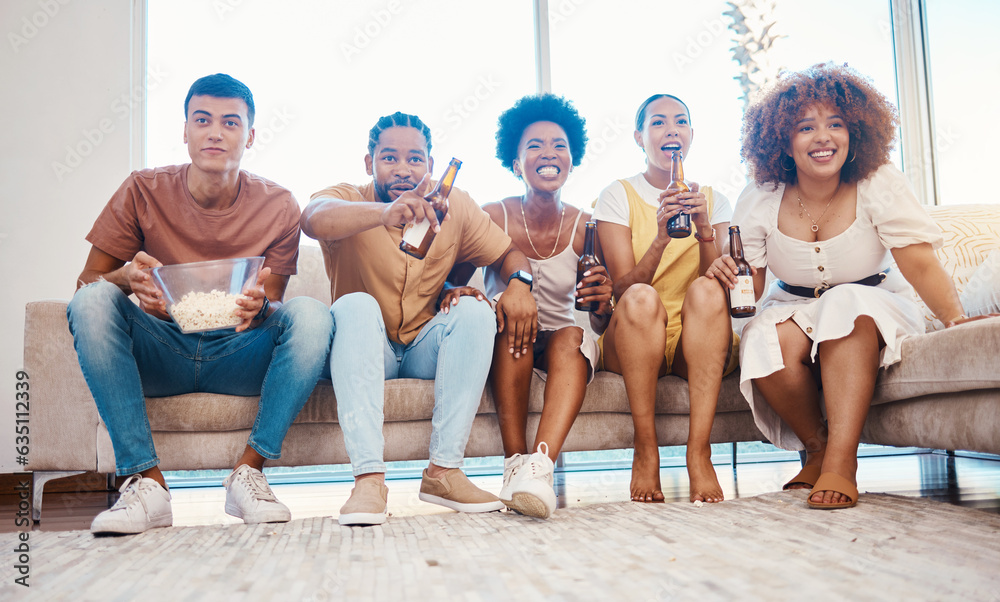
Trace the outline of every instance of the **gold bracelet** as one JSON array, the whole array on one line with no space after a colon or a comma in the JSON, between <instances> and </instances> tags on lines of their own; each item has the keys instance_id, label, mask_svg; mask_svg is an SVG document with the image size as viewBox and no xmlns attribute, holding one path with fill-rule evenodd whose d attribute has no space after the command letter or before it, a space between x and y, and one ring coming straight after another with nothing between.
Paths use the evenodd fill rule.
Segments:
<instances>
[{"instance_id":1,"label":"gold bracelet","mask_svg":"<svg viewBox=\"0 0 1000 602\"><path fill-rule=\"evenodd\" d=\"M707 243L714 242L715 238L714 234L710 237L703 237L696 231L694 234L695 239L702 243Z\"/></svg>"}]
</instances>

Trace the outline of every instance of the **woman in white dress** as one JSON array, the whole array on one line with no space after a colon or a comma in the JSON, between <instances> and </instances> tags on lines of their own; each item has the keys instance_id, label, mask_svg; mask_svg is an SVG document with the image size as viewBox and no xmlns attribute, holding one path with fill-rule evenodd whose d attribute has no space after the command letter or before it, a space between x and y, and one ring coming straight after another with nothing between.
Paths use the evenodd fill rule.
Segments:
<instances>
[{"instance_id":1,"label":"woman in white dress","mask_svg":"<svg viewBox=\"0 0 1000 602\"><path fill-rule=\"evenodd\" d=\"M921 312L909 295L911 284L931 310L948 326L967 321L951 279L932 251L942 243L942 233L920 205L904 175L889 160L897 126L896 108L865 78L846 66L823 64L782 76L744 115L742 150L752 181L737 201L732 222L741 227L745 256L755 270L754 280L757 297L763 293L767 269L776 277L761 305L762 311L744 328L741 344L741 390L751 404L757 425L776 446L807 451L804 468L784 488L811 488L808 505L825 509L849 507L857 504L857 451L879 368L898 362L902 339L925 331ZM707 275L735 284L735 263L726 254L711 266Z\"/></svg>"}]
</instances>

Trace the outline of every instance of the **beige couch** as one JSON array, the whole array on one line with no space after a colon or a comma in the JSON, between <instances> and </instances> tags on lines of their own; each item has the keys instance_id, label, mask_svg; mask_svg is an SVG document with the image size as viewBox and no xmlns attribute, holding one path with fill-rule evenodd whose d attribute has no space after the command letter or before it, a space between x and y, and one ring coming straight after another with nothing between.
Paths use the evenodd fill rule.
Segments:
<instances>
[{"instance_id":1,"label":"beige couch","mask_svg":"<svg viewBox=\"0 0 1000 602\"><path fill-rule=\"evenodd\" d=\"M1000 453L1000 319L991 319L910 339L903 346L903 361L880 375L873 407L864 432L864 441L883 444ZM84 471L114 473L115 465L111 442L81 373L66 320L66 300L30 302L26 307L24 366L32 382L30 470L34 481L33 518L39 520L44 482ZM257 410L258 398L198 393L165 398L149 398L146 402L156 448L165 470L227 469L242 452ZM583 407L564 446L564 451L631 448L633 432L623 381L620 376L602 371L588 388ZM348 463L331 383L322 380L285 438L281 458L268 464L274 466L322 465ZM429 442L433 392L432 382L406 379L387 382L385 412L386 461L426 459ZM1000 245L1000 206L968 206L960 209L931 209L947 231L948 246L939 253L961 287L988 252ZM713 442L762 441L734 374L724 379L713 431ZM685 381L669 375L658 382L657 427L660 445L681 445L686 441L689 405ZM291 279L286 297L308 295L329 303L329 284L318 247L302 246L298 275ZM488 388L483 395L465 454L471 457L503 454L492 397ZM529 431L536 429L542 406L543 382L535 376L531 389ZM928 321L929 330L941 326Z\"/></svg>"}]
</instances>

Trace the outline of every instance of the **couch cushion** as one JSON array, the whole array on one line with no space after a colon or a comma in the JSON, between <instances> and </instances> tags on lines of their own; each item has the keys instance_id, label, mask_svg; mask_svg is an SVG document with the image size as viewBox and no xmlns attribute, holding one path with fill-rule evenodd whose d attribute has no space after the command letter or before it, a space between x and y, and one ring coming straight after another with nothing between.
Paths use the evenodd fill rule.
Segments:
<instances>
[{"instance_id":1,"label":"couch cushion","mask_svg":"<svg viewBox=\"0 0 1000 602\"><path fill-rule=\"evenodd\" d=\"M600 371L588 387L580 413L609 412L629 414L630 408L622 376L610 372ZM687 381L675 376L669 375L659 379L657 386L657 398L655 410L657 414L689 414L690 410ZM747 411L749 407L739 390L739 375L738 371L723 379L717 409L717 413ZM544 381L538 378L533 378L529 408L529 412L540 413L543 407L544 389Z\"/></svg>"},{"instance_id":2,"label":"couch cushion","mask_svg":"<svg viewBox=\"0 0 1000 602\"><path fill-rule=\"evenodd\" d=\"M324 261L321 249L314 244L302 244L299 248L299 254L297 268L297 274L291 277L286 288L285 295L285 300L300 296L311 296L327 305L331 305L331 291L330 282L325 269Z\"/></svg>"},{"instance_id":3,"label":"couch cushion","mask_svg":"<svg viewBox=\"0 0 1000 602\"><path fill-rule=\"evenodd\" d=\"M878 404L925 395L982 389L996 389L1000 387L1000 318L988 318L954 327L946 330L929 333L905 339L902 348L902 360L882 371L877 379L873 404Z\"/></svg>"},{"instance_id":4,"label":"couch cushion","mask_svg":"<svg viewBox=\"0 0 1000 602\"><path fill-rule=\"evenodd\" d=\"M252 428L257 412L260 397L241 397L204 393L195 393L169 397L146 399L151 428L155 431L227 431ZM433 412L434 381L411 379L398 379L385 382L385 423L430 420ZM589 387L580 413L629 413L629 406L622 377L609 372L598 372ZM337 422L336 401L330 381L321 380L295 421L296 424L317 424ZM688 414L690 410L687 382L675 376L665 376L658 381L656 410L658 414ZM738 371L723 379L717 413L749 411L749 407L739 391ZM540 413L543 407L544 381L536 377L532 380L529 412ZM496 414L489 384L477 411L479 415Z\"/></svg>"},{"instance_id":5,"label":"couch cushion","mask_svg":"<svg viewBox=\"0 0 1000 602\"><path fill-rule=\"evenodd\" d=\"M259 404L259 396L243 397L206 393L194 393L169 397L147 398L147 410L152 431L226 431L251 428L255 420ZM398 379L386 382L385 393L385 422L396 422L430 419L433 411L433 381L423 381L415 379ZM330 381L321 379L294 423L337 423L336 399ZM491 401L488 412L492 412ZM481 411L485 404L480 402Z\"/></svg>"}]
</instances>

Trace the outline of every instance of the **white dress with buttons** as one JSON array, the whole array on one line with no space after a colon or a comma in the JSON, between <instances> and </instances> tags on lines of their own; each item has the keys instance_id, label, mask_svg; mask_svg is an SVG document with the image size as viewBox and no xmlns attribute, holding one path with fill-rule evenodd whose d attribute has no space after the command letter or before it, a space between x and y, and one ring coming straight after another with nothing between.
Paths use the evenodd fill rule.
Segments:
<instances>
[{"instance_id":1,"label":"white dress with buttons","mask_svg":"<svg viewBox=\"0 0 1000 602\"><path fill-rule=\"evenodd\" d=\"M761 310L744 328L740 345L741 391L750 403L758 427L773 444L786 449L803 449L803 445L759 394L755 396L751 381L772 374L784 367L776 325L790 318L813 340L812 357L816 359L820 342L842 338L852 331L859 315L871 316L886 343L879 360L882 368L899 361L901 343L906 337L925 332L922 310L911 300L911 287L894 265L890 249L928 242L935 248L942 246L942 233L917 200L907 179L895 166L886 165L858 184L856 219L848 229L831 239L811 243L787 237L777 229L778 210L785 184L746 187L734 208L733 223L740 226L746 259L759 270L766 266L774 277L792 285L812 288L839 284L818 298L804 298L785 291L773 283L761 301ZM847 284L875 274L892 266L887 278L878 286Z\"/></svg>"}]
</instances>

